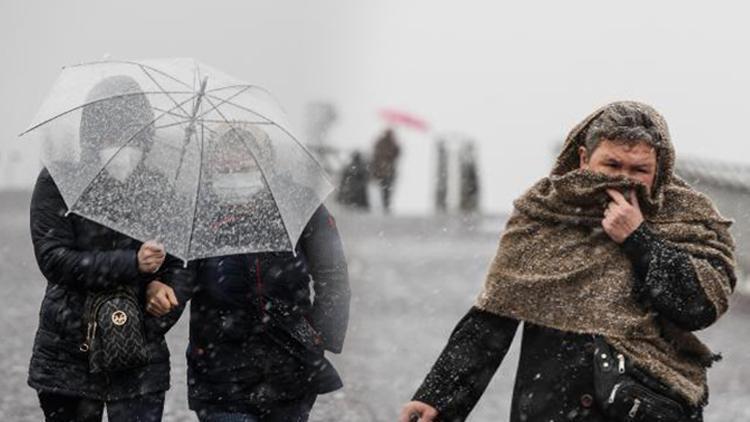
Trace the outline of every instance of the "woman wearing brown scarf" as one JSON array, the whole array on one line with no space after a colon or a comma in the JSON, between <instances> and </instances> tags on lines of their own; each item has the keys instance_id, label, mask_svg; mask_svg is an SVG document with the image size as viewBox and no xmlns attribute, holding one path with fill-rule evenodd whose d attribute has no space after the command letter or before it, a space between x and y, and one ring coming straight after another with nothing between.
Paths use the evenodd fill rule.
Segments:
<instances>
[{"instance_id":1,"label":"woman wearing brown scarf","mask_svg":"<svg viewBox=\"0 0 750 422\"><path fill-rule=\"evenodd\" d=\"M540 180L517 200L477 303L454 329L449 342L412 400L403 407L401 421L465 420L480 397L509 348L519 322L524 321L522 346L511 411L511 421L609 421L594 391L594 336L598 336L669 392L683 407L686 420L700 421L707 398L706 369L716 357L692 332L713 324L728 308L728 298L734 287L734 245L728 230L730 222L721 217L710 200L673 174L674 153L665 119L649 106L633 102L616 102L597 110L572 130L550 176Z\"/></svg>"}]
</instances>

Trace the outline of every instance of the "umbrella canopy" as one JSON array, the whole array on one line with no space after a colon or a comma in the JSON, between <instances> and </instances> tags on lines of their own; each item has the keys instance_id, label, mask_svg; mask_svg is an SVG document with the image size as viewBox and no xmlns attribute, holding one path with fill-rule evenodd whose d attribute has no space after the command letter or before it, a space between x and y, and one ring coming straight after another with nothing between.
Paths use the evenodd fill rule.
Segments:
<instances>
[{"instance_id":1,"label":"umbrella canopy","mask_svg":"<svg viewBox=\"0 0 750 422\"><path fill-rule=\"evenodd\" d=\"M310 217L333 188L321 166L291 131L284 111L265 89L241 81L191 59L169 59L138 61L104 61L65 67L31 125L21 136L39 138L43 144L42 162L50 172L70 211L140 240L160 239L169 253L186 260L237 253L292 250Z\"/></svg>"},{"instance_id":2,"label":"umbrella canopy","mask_svg":"<svg viewBox=\"0 0 750 422\"><path fill-rule=\"evenodd\" d=\"M381 109L379 113L380 115L389 125L402 126L421 131L426 131L430 128L426 121L412 114L403 111L391 109Z\"/></svg>"}]
</instances>

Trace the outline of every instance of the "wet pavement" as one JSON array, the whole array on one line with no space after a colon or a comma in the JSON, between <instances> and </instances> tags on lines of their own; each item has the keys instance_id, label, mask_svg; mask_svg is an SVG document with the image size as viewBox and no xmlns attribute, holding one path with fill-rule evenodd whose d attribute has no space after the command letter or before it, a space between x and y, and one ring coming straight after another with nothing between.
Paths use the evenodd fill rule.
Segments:
<instances>
[{"instance_id":1,"label":"wet pavement","mask_svg":"<svg viewBox=\"0 0 750 422\"><path fill-rule=\"evenodd\" d=\"M402 404L409 399L443 347L454 325L470 307L482 283L485 270L495 250L502 223L501 218L463 219L458 217L400 218L344 213L334 209L347 248L353 295L350 329L343 354L331 358L345 381L344 390L319 397L311 421L394 421ZM0 421L42 421L34 391L26 385L26 373L45 283L36 266L28 234L28 193L1 193L0 198L0 304L0 321L4 322L0 344L0 375ZM750 421L750 298L736 296L729 311L717 324L699 334L714 350L723 354L724 360L716 364L709 374L711 401L706 411L706 421ZM520 339L518 335L511 350L469 420L477 422L507 420ZM187 337L187 318L183 317L168 335L172 358L172 388L167 395L164 421L196 421L195 416L187 410L184 351Z\"/></svg>"}]
</instances>

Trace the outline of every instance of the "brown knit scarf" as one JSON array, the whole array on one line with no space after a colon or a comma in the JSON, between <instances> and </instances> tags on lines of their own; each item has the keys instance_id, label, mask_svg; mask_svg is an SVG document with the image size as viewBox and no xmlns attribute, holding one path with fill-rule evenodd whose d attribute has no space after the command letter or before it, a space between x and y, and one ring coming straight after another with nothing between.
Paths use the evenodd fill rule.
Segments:
<instances>
[{"instance_id":1,"label":"brown knit scarf","mask_svg":"<svg viewBox=\"0 0 750 422\"><path fill-rule=\"evenodd\" d=\"M637 103L624 103L647 112L659 129L661 139L657 147L659 175L651 193L643 185L577 168L578 162L569 155L576 152L587 126L603 109L594 113L572 131L552 175L541 180L514 202L515 210L508 222L476 306L490 312L543 326L571 332L604 335L613 346L694 404L700 403L707 398L706 371L713 354L696 336L675 326L637 303L632 292L633 274L632 265L621 249L601 228L604 207L609 200L606 189L635 190L647 224L662 240L689 253L698 280L719 314L725 313L735 283L733 241L728 231L730 222L720 216L709 199L672 174L674 155L665 122L651 107Z\"/></svg>"}]
</instances>

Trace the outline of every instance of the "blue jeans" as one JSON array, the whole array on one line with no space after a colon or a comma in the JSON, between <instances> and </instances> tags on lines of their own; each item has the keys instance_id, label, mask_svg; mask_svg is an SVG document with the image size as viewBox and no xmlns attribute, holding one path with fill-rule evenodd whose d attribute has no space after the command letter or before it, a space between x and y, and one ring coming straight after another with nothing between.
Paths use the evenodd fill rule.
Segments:
<instances>
[{"instance_id":1,"label":"blue jeans","mask_svg":"<svg viewBox=\"0 0 750 422\"><path fill-rule=\"evenodd\" d=\"M278 403L258 414L220 412L205 410L201 410L197 411L200 422L305 422L309 419L310 412L317 397L317 394L312 394L295 401Z\"/></svg>"},{"instance_id":2,"label":"blue jeans","mask_svg":"<svg viewBox=\"0 0 750 422\"><path fill-rule=\"evenodd\" d=\"M41 407L45 415L45 422L101 422L104 408L106 403L108 421L113 422L160 422L162 418L164 399L164 392L152 393L129 399L105 402L79 397L75 397L52 393L40 392L38 395Z\"/></svg>"}]
</instances>

